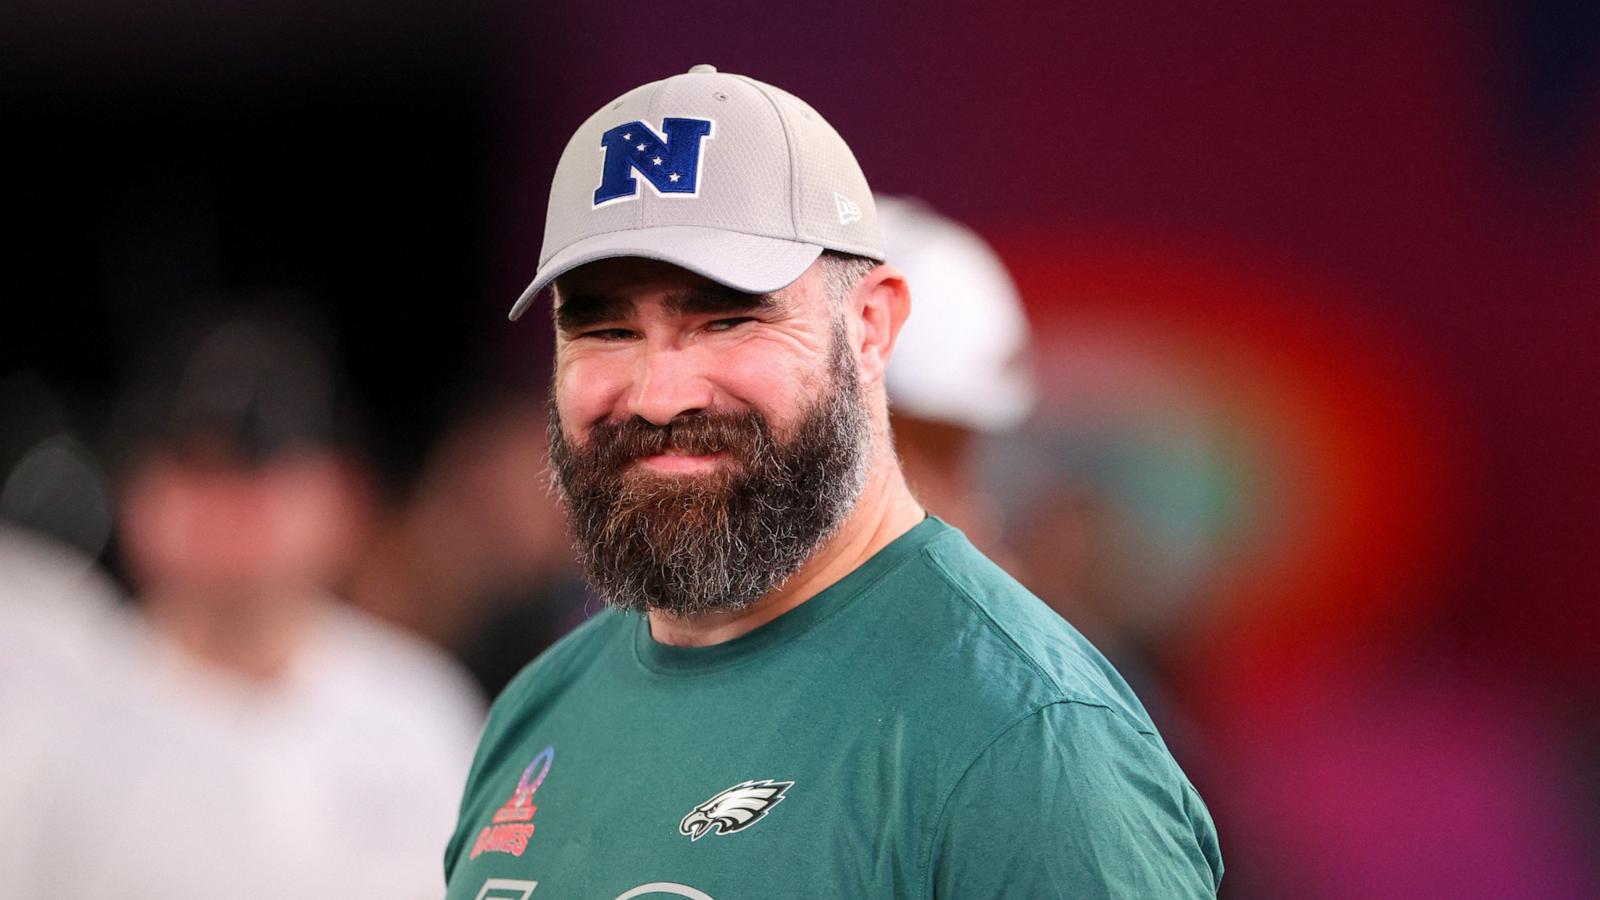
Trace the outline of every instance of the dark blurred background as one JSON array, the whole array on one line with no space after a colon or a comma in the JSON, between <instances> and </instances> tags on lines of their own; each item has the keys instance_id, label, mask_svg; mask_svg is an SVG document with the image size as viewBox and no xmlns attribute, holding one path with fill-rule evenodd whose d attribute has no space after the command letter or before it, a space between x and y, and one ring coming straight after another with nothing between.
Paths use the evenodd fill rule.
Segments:
<instances>
[{"instance_id":1,"label":"dark blurred background","mask_svg":"<svg viewBox=\"0 0 1600 900\"><path fill-rule=\"evenodd\" d=\"M563 569L561 529L541 491L541 411L550 340L536 317L512 327L503 316L536 267L548 179L567 136L592 110L628 88L707 62L784 87L818 108L850 142L876 190L918 196L985 235L1012 270L1032 320L1041 403L1027 429L986 449L986 469L1020 573L1128 669L1219 822L1230 897L1582 897L1600 895L1600 596L1600 85L1600 4L1576 1L1226 5L1004 3L735 5L317 3L147 4L12 2L0 38L7 323L0 331L0 513L75 544L121 577L127 568L113 526L126 384L164 339L199 317L289 296L342 371L339 438L365 503L365 549L344 577L343 595L455 652L492 692L534 647L593 608Z\"/></svg>"}]
</instances>

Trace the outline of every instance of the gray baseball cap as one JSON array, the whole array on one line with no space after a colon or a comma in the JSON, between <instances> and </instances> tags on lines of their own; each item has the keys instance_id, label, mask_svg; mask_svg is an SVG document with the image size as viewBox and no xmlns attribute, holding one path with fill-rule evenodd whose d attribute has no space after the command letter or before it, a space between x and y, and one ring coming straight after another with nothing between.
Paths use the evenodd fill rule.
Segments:
<instances>
[{"instance_id":1,"label":"gray baseball cap","mask_svg":"<svg viewBox=\"0 0 1600 900\"><path fill-rule=\"evenodd\" d=\"M669 262L744 292L769 293L796 281L826 248L883 260L883 244L871 190L852 152L835 130L807 103L782 90L744 76L718 72L710 65L696 65L689 72L641 86L608 103L577 130L563 152L554 176L537 274L508 315L515 321L551 281L575 267L609 257L639 257Z\"/></svg>"}]
</instances>

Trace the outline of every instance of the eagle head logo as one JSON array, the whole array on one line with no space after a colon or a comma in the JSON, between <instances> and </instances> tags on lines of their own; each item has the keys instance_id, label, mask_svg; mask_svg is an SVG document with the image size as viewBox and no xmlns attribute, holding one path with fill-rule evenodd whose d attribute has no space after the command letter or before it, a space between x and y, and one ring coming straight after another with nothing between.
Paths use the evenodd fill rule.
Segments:
<instances>
[{"instance_id":1,"label":"eagle head logo","mask_svg":"<svg viewBox=\"0 0 1600 900\"><path fill-rule=\"evenodd\" d=\"M695 842L715 829L718 834L725 835L743 830L763 818L784 796L793 783L768 780L742 782L717 794L698 806L681 820L679 832Z\"/></svg>"}]
</instances>

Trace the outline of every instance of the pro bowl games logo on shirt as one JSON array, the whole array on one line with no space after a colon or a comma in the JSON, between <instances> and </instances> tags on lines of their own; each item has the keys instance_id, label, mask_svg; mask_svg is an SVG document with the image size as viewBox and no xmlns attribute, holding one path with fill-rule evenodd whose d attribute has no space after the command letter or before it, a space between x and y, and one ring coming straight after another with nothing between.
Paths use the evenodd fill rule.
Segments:
<instances>
[{"instance_id":1,"label":"pro bowl games logo on shirt","mask_svg":"<svg viewBox=\"0 0 1600 900\"><path fill-rule=\"evenodd\" d=\"M531 821L537 809L532 802L534 795L549 772L553 759L553 745L541 751L525 769L511 797L492 816L492 825L482 828L469 855L472 860L486 852L507 853L519 857L524 853L535 827Z\"/></svg>"}]
</instances>

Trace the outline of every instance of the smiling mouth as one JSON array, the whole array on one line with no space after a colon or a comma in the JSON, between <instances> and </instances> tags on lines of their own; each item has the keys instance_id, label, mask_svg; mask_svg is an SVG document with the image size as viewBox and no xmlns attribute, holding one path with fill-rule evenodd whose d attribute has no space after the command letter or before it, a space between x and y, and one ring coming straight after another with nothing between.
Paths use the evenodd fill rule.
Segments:
<instances>
[{"instance_id":1,"label":"smiling mouth","mask_svg":"<svg viewBox=\"0 0 1600 900\"><path fill-rule=\"evenodd\" d=\"M674 449L670 449L662 453L649 455L638 458L635 464L653 471L668 473L688 473L705 471L716 467L729 456L726 452L719 451L707 454L692 454Z\"/></svg>"}]
</instances>

